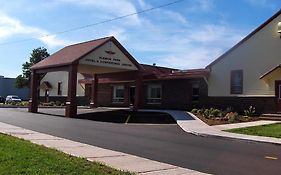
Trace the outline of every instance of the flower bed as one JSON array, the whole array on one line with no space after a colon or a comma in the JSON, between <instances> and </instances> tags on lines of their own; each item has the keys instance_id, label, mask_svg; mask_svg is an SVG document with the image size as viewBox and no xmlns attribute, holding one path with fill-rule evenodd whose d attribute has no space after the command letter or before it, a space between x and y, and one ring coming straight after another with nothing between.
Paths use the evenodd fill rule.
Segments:
<instances>
[{"instance_id":1,"label":"flower bed","mask_svg":"<svg viewBox=\"0 0 281 175\"><path fill-rule=\"evenodd\" d=\"M258 120L260 119L256 116L255 115L255 108L251 106L249 108L244 110L244 115L240 115L236 112L234 112L232 108L227 108L226 110L222 110L213 108L205 109L207 108L197 109L192 109L192 111L191 112L203 121L209 125L214 125L225 124L236 123L254 121Z\"/></svg>"}]
</instances>

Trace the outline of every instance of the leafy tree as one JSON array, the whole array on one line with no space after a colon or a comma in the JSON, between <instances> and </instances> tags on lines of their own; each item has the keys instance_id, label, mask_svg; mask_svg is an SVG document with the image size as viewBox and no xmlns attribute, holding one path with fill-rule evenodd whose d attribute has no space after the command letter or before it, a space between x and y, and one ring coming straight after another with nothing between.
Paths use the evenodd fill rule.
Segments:
<instances>
[{"instance_id":1,"label":"leafy tree","mask_svg":"<svg viewBox=\"0 0 281 175\"><path fill-rule=\"evenodd\" d=\"M38 47L40 48L33 49L31 54L29 58L29 62L25 62L22 66L22 75L20 75L16 78L16 82L15 86L18 88L22 88L31 86L30 85L31 75L31 66L32 66L37 63L41 61L50 55L47 50L47 49L43 47Z\"/></svg>"}]
</instances>

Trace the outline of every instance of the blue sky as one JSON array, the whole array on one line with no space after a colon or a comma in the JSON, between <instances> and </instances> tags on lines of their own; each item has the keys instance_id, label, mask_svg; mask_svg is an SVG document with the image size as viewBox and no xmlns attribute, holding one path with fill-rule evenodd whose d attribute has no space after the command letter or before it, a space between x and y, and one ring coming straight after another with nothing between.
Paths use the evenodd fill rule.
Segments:
<instances>
[{"instance_id":1,"label":"blue sky","mask_svg":"<svg viewBox=\"0 0 281 175\"><path fill-rule=\"evenodd\" d=\"M11 1L1 1L0 6L0 74L9 77L15 77L21 73L21 64L28 60L30 54L33 49L41 46L46 47L51 54L57 51L67 45L94 39L111 35L115 36L136 59L141 63L151 64L155 63L160 66L167 66L182 69L199 68L204 67L256 28L280 9L281 5L281 1L273 0L237 0L233 1L225 0L185 0L179 3L163 8L107 23L59 35L52 35L48 37L42 37L42 36L51 34L77 27L95 23L120 16L132 13L174 1L175 0L47 0L13 0ZM31 38L35 38L26 42L13 42Z\"/></svg>"}]
</instances>

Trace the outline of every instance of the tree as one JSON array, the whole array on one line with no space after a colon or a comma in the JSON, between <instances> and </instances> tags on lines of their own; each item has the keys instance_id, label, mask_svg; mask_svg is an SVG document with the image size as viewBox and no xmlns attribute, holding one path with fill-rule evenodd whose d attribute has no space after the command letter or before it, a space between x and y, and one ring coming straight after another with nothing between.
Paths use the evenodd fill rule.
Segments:
<instances>
[{"instance_id":1,"label":"tree","mask_svg":"<svg viewBox=\"0 0 281 175\"><path fill-rule=\"evenodd\" d=\"M33 49L31 54L29 58L29 62L25 62L22 66L22 75L20 75L16 78L16 82L15 86L18 88L22 88L31 86L30 85L31 75L31 66L32 66L37 63L48 57L50 55L47 50L47 49L43 47L38 47L40 48Z\"/></svg>"}]
</instances>

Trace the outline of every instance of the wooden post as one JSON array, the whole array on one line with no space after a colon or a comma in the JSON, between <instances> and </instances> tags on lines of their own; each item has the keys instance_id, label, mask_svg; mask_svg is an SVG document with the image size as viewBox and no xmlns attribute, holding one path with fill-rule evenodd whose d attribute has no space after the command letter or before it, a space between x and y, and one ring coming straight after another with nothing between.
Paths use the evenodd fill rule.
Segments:
<instances>
[{"instance_id":1,"label":"wooden post","mask_svg":"<svg viewBox=\"0 0 281 175\"><path fill-rule=\"evenodd\" d=\"M28 111L33 113L37 113L38 111L38 89L39 85L38 87L39 81L39 74L37 74L35 70L32 70L31 77L31 87L30 91L31 95L30 93L29 107Z\"/></svg>"},{"instance_id":2,"label":"wooden post","mask_svg":"<svg viewBox=\"0 0 281 175\"><path fill-rule=\"evenodd\" d=\"M68 94L66 102L65 115L66 117L75 118L77 115L77 103L76 99L77 81L77 72L78 66L76 65L72 65L69 67L68 74Z\"/></svg>"},{"instance_id":3,"label":"wooden post","mask_svg":"<svg viewBox=\"0 0 281 175\"><path fill-rule=\"evenodd\" d=\"M94 76L94 80L92 80L92 84L91 89L92 87L91 94L91 99L90 108L94 108L98 107L98 94L97 96L98 92L98 77L96 73Z\"/></svg>"},{"instance_id":4,"label":"wooden post","mask_svg":"<svg viewBox=\"0 0 281 175\"><path fill-rule=\"evenodd\" d=\"M136 83L135 96L135 100L133 108L134 111L136 111L140 108L141 104L142 90L142 76L140 72L138 72L136 78Z\"/></svg>"}]
</instances>

